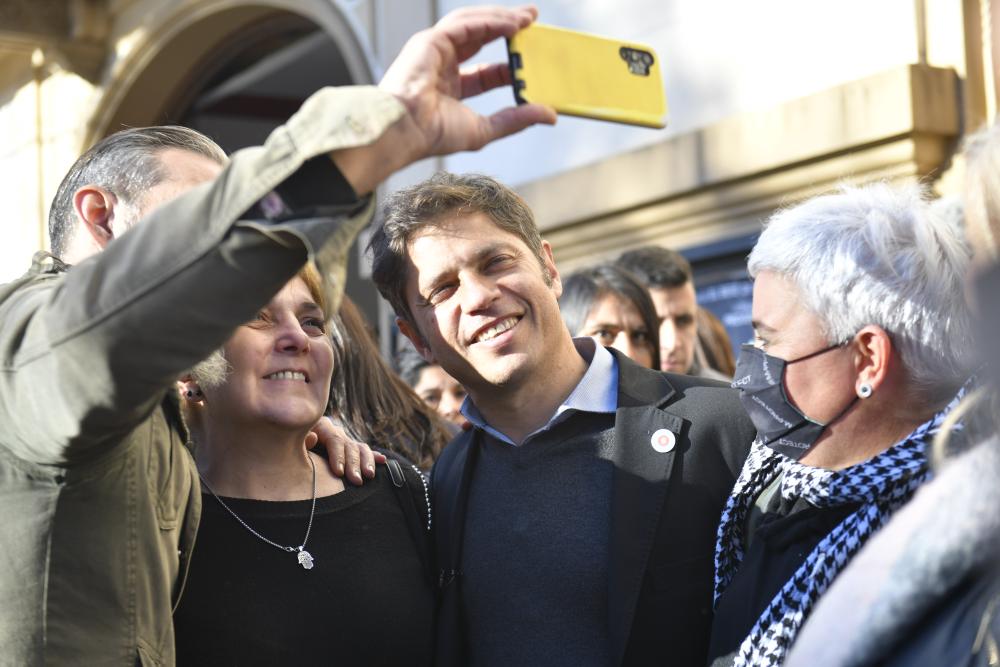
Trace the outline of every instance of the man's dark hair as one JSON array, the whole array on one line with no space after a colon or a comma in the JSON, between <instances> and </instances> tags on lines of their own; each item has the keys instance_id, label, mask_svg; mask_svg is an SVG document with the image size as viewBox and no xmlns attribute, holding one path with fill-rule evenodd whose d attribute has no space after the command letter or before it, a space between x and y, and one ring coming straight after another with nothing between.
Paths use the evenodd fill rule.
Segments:
<instances>
[{"instance_id":1,"label":"man's dark hair","mask_svg":"<svg viewBox=\"0 0 1000 667\"><path fill-rule=\"evenodd\" d=\"M653 362L652 369L660 369L659 344L659 323L654 304L646 287L633 275L619 266L612 264L604 264L576 271L563 281L563 290L559 300L560 311L563 319L572 335L579 335L588 316L598 300L609 294L616 296L634 305L643 321L649 339Z\"/></svg>"},{"instance_id":2,"label":"man's dark hair","mask_svg":"<svg viewBox=\"0 0 1000 667\"><path fill-rule=\"evenodd\" d=\"M690 264L681 254L673 250L659 246L647 246L641 248L625 252L616 260L615 264L631 272L650 288L674 288L682 286L689 282L693 283L693 276Z\"/></svg>"},{"instance_id":3,"label":"man's dark hair","mask_svg":"<svg viewBox=\"0 0 1000 667\"><path fill-rule=\"evenodd\" d=\"M93 146L75 162L62 181L53 199L49 215L50 252L58 257L64 254L73 231L75 219L73 203L73 196L78 189L87 185L94 185L108 190L118 201L127 206L137 205L146 190L162 182L165 174L158 156L161 151L172 148L192 152L206 157L220 164L225 164L227 158L224 151L209 138L194 130L178 126L160 126L144 128L131 128L110 135Z\"/></svg>"},{"instance_id":4,"label":"man's dark hair","mask_svg":"<svg viewBox=\"0 0 1000 667\"><path fill-rule=\"evenodd\" d=\"M417 232L452 215L476 213L485 214L500 229L519 237L537 258L544 271L542 242L530 208L519 195L491 177L477 174L457 175L445 172L440 172L424 182L397 192L389 198L384 210L384 222L375 228L368 246L372 256L372 277L382 296L388 300L398 316L410 322L415 323L406 300L407 273L406 269L407 245Z\"/></svg>"}]
</instances>

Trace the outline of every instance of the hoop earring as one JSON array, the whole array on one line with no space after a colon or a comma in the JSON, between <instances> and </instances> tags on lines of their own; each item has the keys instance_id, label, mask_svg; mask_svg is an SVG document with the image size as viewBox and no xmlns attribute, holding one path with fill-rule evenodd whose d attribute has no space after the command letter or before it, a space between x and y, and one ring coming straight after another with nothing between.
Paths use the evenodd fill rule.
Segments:
<instances>
[{"instance_id":1,"label":"hoop earring","mask_svg":"<svg viewBox=\"0 0 1000 667\"><path fill-rule=\"evenodd\" d=\"M864 383L858 388L857 392L858 396L863 399L870 397L873 393L873 389L870 384Z\"/></svg>"}]
</instances>

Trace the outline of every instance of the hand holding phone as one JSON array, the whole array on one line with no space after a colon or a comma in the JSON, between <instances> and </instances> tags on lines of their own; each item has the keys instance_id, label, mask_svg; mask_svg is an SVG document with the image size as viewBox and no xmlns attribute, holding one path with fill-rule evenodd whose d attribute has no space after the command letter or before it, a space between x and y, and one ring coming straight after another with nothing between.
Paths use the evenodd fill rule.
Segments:
<instances>
[{"instance_id":1,"label":"hand holding phone","mask_svg":"<svg viewBox=\"0 0 1000 667\"><path fill-rule=\"evenodd\" d=\"M559 113L657 128L664 128L667 109L658 57L651 47L536 23L522 30L507 42L515 98L519 104L538 103L553 107Z\"/></svg>"}]
</instances>

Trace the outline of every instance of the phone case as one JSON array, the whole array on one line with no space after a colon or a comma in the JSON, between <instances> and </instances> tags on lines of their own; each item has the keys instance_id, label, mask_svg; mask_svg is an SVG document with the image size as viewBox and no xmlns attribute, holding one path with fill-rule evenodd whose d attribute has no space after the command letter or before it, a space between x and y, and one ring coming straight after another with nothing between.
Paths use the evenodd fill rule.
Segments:
<instances>
[{"instance_id":1,"label":"phone case","mask_svg":"<svg viewBox=\"0 0 1000 667\"><path fill-rule=\"evenodd\" d=\"M665 127L667 109L658 57L650 46L602 37L541 24L533 24L508 40L507 45L515 97L518 103L542 103L553 107L559 113L657 128Z\"/></svg>"}]
</instances>

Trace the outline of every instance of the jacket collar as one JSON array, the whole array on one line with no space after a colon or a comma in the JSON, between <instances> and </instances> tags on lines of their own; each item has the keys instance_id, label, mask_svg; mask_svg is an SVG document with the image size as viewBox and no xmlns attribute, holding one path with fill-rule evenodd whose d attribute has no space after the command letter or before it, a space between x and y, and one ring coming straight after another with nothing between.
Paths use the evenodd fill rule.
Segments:
<instances>
[{"instance_id":1,"label":"jacket collar","mask_svg":"<svg viewBox=\"0 0 1000 667\"><path fill-rule=\"evenodd\" d=\"M619 371L618 404L618 409L651 406L660 407L667 404L671 398L676 392L664 373L640 366L622 353L613 348L607 348L617 361Z\"/></svg>"},{"instance_id":2,"label":"jacket collar","mask_svg":"<svg viewBox=\"0 0 1000 667\"><path fill-rule=\"evenodd\" d=\"M611 525L608 548L608 606L612 664L621 664L628 642L629 635L676 452L683 448L682 429L684 424L681 418L662 409L677 392L664 374L639 366L612 348L619 370L618 401L615 422L615 443L612 459L614 465L611 505ZM460 471L459 483L443 484L435 504L452 510L438 514L443 523L436 524L442 580L454 575L448 570L461 569L461 555L468 496L481 439L477 428L460 435L449 447L456 448L456 454L447 471L434 471L454 480L454 475ZM668 429L678 440L673 451L663 453L655 451L649 442L659 429Z\"/></svg>"},{"instance_id":3,"label":"jacket collar","mask_svg":"<svg viewBox=\"0 0 1000 667\"><path fill-rule=\"evenodd\" d=\"M611 350L619 364L619 402L615 424L615 444L612 457L614 465L612 488L608 570L608 603L611 664L620 664L626 649L637 604L676 455L684 446L682 432L684 423L681 418L663 409L677 392L664 374L639 366L615 350ZM662 429L668 430L676 438L673 450L666 452L657 451L652 444L653 436Z\"/></svg>"}]
</instances>

